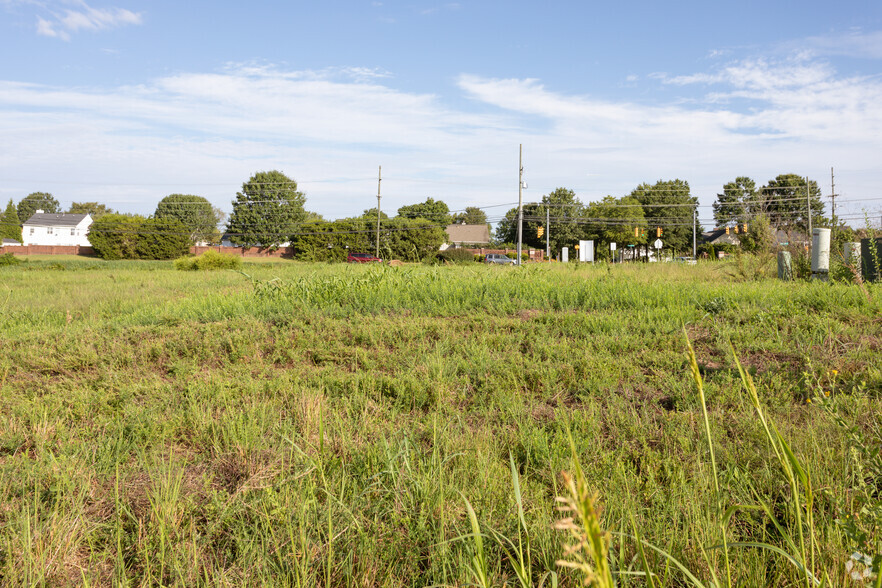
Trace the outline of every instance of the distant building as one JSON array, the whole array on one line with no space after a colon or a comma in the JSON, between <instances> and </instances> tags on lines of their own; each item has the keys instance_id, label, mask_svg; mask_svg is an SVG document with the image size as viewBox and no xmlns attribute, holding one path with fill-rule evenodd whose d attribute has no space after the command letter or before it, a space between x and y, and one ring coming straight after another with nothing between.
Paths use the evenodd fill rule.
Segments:
<instances>
[{"instance_id":1,"label":"distant building","mask_svg":"<svg viewBox=\"0 0 882 588\"><path fill-rule=\"evenodd\" d=\"M87 236L89 228L93 221L89 214L46 213L39 210L23 224L22 233L23 245L74 246L91 246Z\"/></svg>"},{"instance_id":2,"label":"distant building","mask_svg":"<svg viewBox=\"0 0 882 588\"><path fill-rule=\"evenodd\" d=\"M453 224L446 227L446 231L448 238L447 242L441 245L441 250L445 250L451 247L483 247L490 244L489 226L485 224Z\"/></svg>"},{"instance_id":3,"label":"distant building","mask_svg":"<svg viewBox=\"0 0 882 588\"><path fill-rule=\"evenodd\" d=\"M720 245L722 244L738 246L740 245L740 240L731 227L728 235L725 228L719 228L711 231L703 232L701 235L701 242L713 245Z\"/></svg>"},{"instance_id":4,"label":"distant building","mask_svg":"<svg viewBox=\"0 0 882 588\"><path fill-rule=\"evenodd\" d=\"M15 246L20 246L23 244L19 241L14 239L7 238L3 238L1 244L0 242L0 246L4 247Z\"/></svg>"}]
</instances>

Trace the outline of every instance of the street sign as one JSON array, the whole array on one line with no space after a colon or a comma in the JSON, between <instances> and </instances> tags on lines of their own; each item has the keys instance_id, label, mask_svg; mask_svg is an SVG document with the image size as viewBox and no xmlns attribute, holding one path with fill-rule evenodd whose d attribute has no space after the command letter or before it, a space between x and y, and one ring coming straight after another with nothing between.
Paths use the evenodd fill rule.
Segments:
<instances>
[{"instance_id":1,"label":"street sign","mask_svg":"<svg viewBox=\"0 0 882 588\"><path fill-rule=\"evenodd\" d=\"M617 247L617 245L615 242L611 242L610 245L610 249L611 251L615 251Z\"/></svg>"},{"instance_id":2,"label":"street sign","mask_svg":"<svg viewBox=\"0 0 882 588\"><path fill-rule=\"evenodd\" d=\"M656 239L654 243L654 248L657 249L661 249L663 245L663 244L661 239Z\"/></svg>"}]
</instances>

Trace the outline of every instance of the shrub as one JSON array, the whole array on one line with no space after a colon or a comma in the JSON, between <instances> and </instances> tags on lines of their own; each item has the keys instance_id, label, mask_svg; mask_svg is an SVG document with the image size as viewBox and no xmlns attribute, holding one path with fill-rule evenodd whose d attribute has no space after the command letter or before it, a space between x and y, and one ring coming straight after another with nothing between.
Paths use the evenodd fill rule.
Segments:
<instances>
[{"instance_id":1,"label":"shrub","mask_svg":"<svg viewBox=\"0 0 882 588\"><path fill-rule=\"evenodd\" d=\"M6 253L1 255L0 256L0 266L7 266L16 265L22 263L20 259L16 258L12 253Z\"/></svg>"},{"instance_id":2,"label":"shrub","mask_svg":"<svg viewBox=\"0 0 882 588\"><path fill-rule=\"evenodd\" d=\"M471 251L464 249L448 249L441 252L436 256L439 261L454 264L464 264L473 263L476 261L475 256Z\"/></svg>"},{"instance_id":3,"label":"shrub","mask_svg":"<svg viewBox=\"0 0 882 588\"><path fill-rule=\"evenodd\" d=\"M129 259L137 259L136 251L139 233L142 223L146 220L143 216L135 215L129 215L113 213L104 215L93 222L89 229L88 239L96 254L106 260Z\"/></svg>"},{"instance_id":4,"label":"shrub","mask_svg":"<svg viewBox=\"0 0 882 588\"><path fill-rule=\"evenodd\" d=\"M150 218L143 221L139 227L137 243L135 249L137 257L141 259L174 259L186 254L189 250L190 244L190 236L188 228L180 221L174 218Z\"/></svg>"},{"instance_id":5,"label":"shrub","mask_svg":"<svg viewBox=\"0 0 882 588\"><path fill-rule=\"evenodd\" d=\"M176 269L184 271L208 270L231 269L239 269L242 265L242 261L240 257L228 254L224 254L213 250L209 250L199 256L195 257L182 257L175 260L174 264Z\"/></svg>"}]
</instances>

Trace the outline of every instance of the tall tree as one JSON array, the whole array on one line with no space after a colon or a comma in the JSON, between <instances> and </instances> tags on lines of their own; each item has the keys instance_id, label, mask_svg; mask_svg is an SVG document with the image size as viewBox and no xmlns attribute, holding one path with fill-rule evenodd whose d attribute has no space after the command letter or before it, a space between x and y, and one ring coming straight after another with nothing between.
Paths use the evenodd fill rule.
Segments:
<instances>
[{"instance_id":1,"label":"tall tree","mask_svg":"<svg viewBox=\"0 0 882 588\"><path fill-rule=\"evenodd\" d=\"M543 196L541 203L531 203L523 205L523 225L522 242L527 248L545 249L546 239L538 236L538 228L546 225L546 218L550 218L550 227L545 227L550 233L550 247L553 252L557 252L563 247L572 247L587 235L584 223L585 207L572 190L565 188L558 188L552 192ZM505 216L497 225L496 240L505 243L516 243L518 228L518 208L513 208L507 212Z\"/></svg>"},{"instance_id":2,"label":"tall tree","mask_svg":"<svg viewBox=\"0 0 882 588\"><path fill-rule=\"evenodd\" d=\"M4 212L0 218L0 239L4 238L13 239L20 242L22 241L22 229L16 208L11 198Z\"/></svg>"},{"instance_id":3,"label":"tall tree","mask_svg":"<svg viewBox=\"0 0 882 588\"><path fill-rule=\"evenodd\" d=\"M662 230L662 240L665 246L681 251L691 250L693 234L693 214L698 202L697 198L691 196L688 182L677 179L665 181L661 179L653 185L643 183L629 194L641 204L650 237L654 236L657 228Z\"/></svg>"},{"instance_id":4,"label":"tall tree","mask_svg":"<svg viewBox=\"0 0 882 588\"><path fill-rule=\"evenodd\" d=\"M763 188L757 202L755 213L762 213L767 215L772 226L778 228L807 230L809 209L813 219L822 217L824 212L824 205L821 199L821 191L815 181L810 180L806 184L806 179L796 174L780 174Z\"/></svg>"},{"instance_id":5,"label":"tall tree","mask_svg":"<svg viewBox=\"0 0 882 588\"><path fill-rule=\"evenodd\" d=\"M297 189L297 182L278 171L256 172L242 187L242 191L237 193L232 212L227 227L232 242L246 247L259 246L275 249L285 242L290 240L306 217L305 205L305 195Z\"/></svg>"},{"instance_id":6,"label":"tall tree","mask_svg":"<svg viewBox=\"0 0 882 588\"><path fill-rule=\"evenodd\" d=\"M222 219L223 212L212 206L208 200L201 196L180 194L172 194L164 198L158 203L154 216L158 219L176 219L184 225L189 233L191 243L208 242L218 242L220 238L218 226Z\"/></svg>"},{"instance_id":7,"label":"tall tree","mask_svg":"<svg viewBox=\"0 0 882 588\"><path fill-rule=\"evenodd\" d=\"M75 214L89 214L94 221L106 214L112 213L115 211L103 204L96 202L73 202L67 212Z\"/></svg>"},{"instance_id":8,"label":"tall tree","mask_svg":"<svg viewBox=\"0 0 882 588\"><path fill-rule=\"evenodd\" d=\"M431 198L427 198L426 202L409 205L405 205L398 209L398 216L402 218L416 219L421 218L428 220L434 224L446 226L451 223L451 216L447 204L442 201Z\"/></svg>"},{"instance_id":9,"label":"tall tree","mask_svg":"<svg viewBox=\"0 0 882 588\"><path fill-rule=\"evenodd\" d=\"M718 226L723 226L733 223L746 223L752 215L752 210L756 207L759 194L755 183L750 177L740 176L733 181L726 183L721 194L717 194L716 200L713 204L713 215Z\"/></svg>"},{"instance_id":10,"label":"tall tree","mask_svg":"<svg viewBox=\"0 0 882 588\"><path fill-rule=\"evenodd\" d=\"M610 243L616 243L619 248L646 244L650 237L647 227L642 206L636 198L630 197L616 198L612 196L606 196L602 201L588 204L585 215L586 219L588 236L598 242L595 249L600 257L605 257L608 253Z\"/></svg>"},{"instance_id":11,"label":"tall tree","mask_svg":"<svg viewBox=\"0 0 882 588\"><path fill-rule=\"evenodd\" d=\"M378 208L374 207L363 211L362 215L359 218L367 220L372 220L376 221L377 217L377 209ZM380 210L380 217L382 221L390 217L384 212Z\"/></svg>"},{"instance_id":12,"label":"tall tree","mask_svg":"<svg viewBox=\"0 0 882 588\"><path fill-rule=\"evenodd\" d=\"M484 210L477 207L466 207L463 212L457 213L452 216L452 222L458 224L471 224L475 225L482 224L480 225L487 224L487 216Z\"/></svg>"},{"instance_id":13,"label":"tall tree","mask_svg":"<svg viewBox=\"0 0 882 588\"><path fill-rule=\"evenodd\" d=\"M60 209L60 204L50 193L34 192L25 197L18 204L17 209L18 217L23 224L34 215L37 210L42 210L46 213L57 213Z\"/></svg>"}]
</instances>

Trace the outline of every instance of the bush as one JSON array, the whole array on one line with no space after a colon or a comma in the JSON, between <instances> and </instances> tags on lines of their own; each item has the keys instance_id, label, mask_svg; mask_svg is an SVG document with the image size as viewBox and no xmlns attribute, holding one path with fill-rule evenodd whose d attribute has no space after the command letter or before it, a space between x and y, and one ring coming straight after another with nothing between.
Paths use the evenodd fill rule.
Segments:
<instances>
[{"instance_id":1,"label":"bush","mask_svg":"<svg viewBox=\"0 0 882 588\"><path fill-rule=\"evenodd\" d=\"M464 249L448 249L438 253L437 257L438 261L454 264L462 264L475 263L477 257L471 251Z\"/></svg>"},{"instance_id":2,"label":"bush","mask_svg":"<svg viewBox=\"0 0 882 588\"><path fill-rule=\"evenodd\" d=\"M241 257L209 250L199 256L193 257L183 257L175 260L174 265L176 269L184 271L209 270L230 269L240 269L242 265Z\"/></svg>"},{"instance_id":3,"label":"bush","mask_svg":"<svg viewBox=\"0 0 882 588\"><path fill-rule=\"evenodd\" d=\"M189 249L189 233L186 227L176 219L164 218L147 218L137 215L114 214L104 214L90 226L88 238L96 253L105 260L129 259L172 259L186 254Z\"/></svg>"},{"instance_id":4,"label":"bush","mask_svg":"<svg viewBox=\"0 0 882 588\"><path fill-rule=\"evenodd\" d=\"M143 216L112 213L104 215L93 222L89 229L88 239L96 254L106 260L137 259L136 249L138 240L138 236L142 223L146 220Z\"/></svg>"},{"instance_id":5,"label":"bush","mask_svg":"<svg viewBox=\"0 0 882 588\"><path fill-rule=\"evenodd\" d=\"M190 242L190 236L188 228L181 222L174 218L150 218L143 221L139 227L137 243L135 249L137 257L141 259L175 259L189 252Z\"/></svg>"},{"instance_id":6,"label":"bush","mask_svg":"<svg viewBox=\"0 0 882 588\"><path fill-rule=\"evenodd\" d=\"M12 253L6 253L1 255L0 256L0 266L7 266L16 265L22 263L22 261L14 256Z\"/></svg>"}]
</instances>

